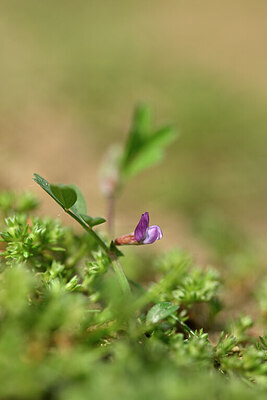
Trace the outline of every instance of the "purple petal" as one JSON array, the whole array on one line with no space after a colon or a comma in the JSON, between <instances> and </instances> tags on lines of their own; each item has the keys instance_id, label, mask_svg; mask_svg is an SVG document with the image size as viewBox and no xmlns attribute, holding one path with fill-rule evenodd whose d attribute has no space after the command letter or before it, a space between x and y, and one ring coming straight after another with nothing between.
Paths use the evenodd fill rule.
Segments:
<instances>
[{"instance_id":1,"label":"purple petal","mask_svg":"<svg viewBox=\"0 0 267 400\"><path fill-rule=\"evenodd\" d=\"M145 212L141 217L139 222L135 229L134 234L137 241L140 242L146 237L147 230L149 226L149 213L147 212Z\"/></svg>"},{"instance_id":2,"label":"purple petal","mask_svg":"<svg viewBox=\"0 0 267 400\"><path fill-rule=\"evenodd\" d=\"M148 228L146 236L144 240L143 241L144 244L151 244L155 242L156 240L160 240L163 236L162 232L160 227L156 225L153 225Z\"/></svg>"}]
</instances>

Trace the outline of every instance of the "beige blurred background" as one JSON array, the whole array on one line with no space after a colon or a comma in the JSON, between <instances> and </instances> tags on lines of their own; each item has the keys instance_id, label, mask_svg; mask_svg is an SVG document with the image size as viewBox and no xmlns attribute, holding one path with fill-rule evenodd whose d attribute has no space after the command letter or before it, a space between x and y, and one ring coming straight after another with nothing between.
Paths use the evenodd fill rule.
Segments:
<instances>
[{"instance_id":1,"label":"beige blurred background","mask_svg":"<svg viewBox=\"0 0 267 400\"><path fill-rule=\"evenodd\" d=\"M235 284L243 273L251 280L250 271L262 271L265 255L267 184L266 180L267 96L267 3L262 0L188 1L160 0L112 1L59 0L42 2L2 0L0 4L0 34L1 40L0 91L0 189L32 190L43 200L42 212L63 218L59 209L31 180L34 171L53 182L76 183L87 196L89 212L93 215L105 215L105 204L98 189L98 171L102 157L111 143L125 140L134 106L141 100L153 106L155 125L173 122L177 127L180 139L167 150L165 162L129 183L117 204L117 234L123 234L133 228L141 212L150 211L152 222L160 224L165 234L164 240L157 244L157 249L163 249L178 245L188 250L201 262L211 262L223 265L236 272Z\"/></svg>"}]
</instances>

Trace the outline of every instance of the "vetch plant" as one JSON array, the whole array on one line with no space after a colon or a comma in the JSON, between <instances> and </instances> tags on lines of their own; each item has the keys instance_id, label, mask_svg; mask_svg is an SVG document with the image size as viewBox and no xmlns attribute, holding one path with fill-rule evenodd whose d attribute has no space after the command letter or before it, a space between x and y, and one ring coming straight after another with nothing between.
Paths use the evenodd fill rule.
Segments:
<instances>
[{"instance_id":1,"label":"vetch plant","mask_svg":"<svg viewBox=\"0 0 267 400\"><path fill-rule=\"evenodd\" d=\"M222 283L218 272L211 268L203 269L196 265L191 255L177 248L160 256L148 251L139 252L132 246L123 263L129 279L127 279L120 263L122 254L119 246L153 244L163 236L159 225L149 225L149 212L143 213L133 232L113 240L113 235L101 234L95 227L105 227L105 219L88 212L84 196L75 185L51 184L36 173L33 180L71 217L84 229L76 234L72 228L64 227L59 221L33 216L31 212L38 203L32 195L0 194L0 382L0 399L29 400L87 400L89 392L91 398L115 400L119 398L145 400L188 398L245 400L254 397L258 400L265 400L267 384L267 337L265 333L258 340L251 336L252 318L243 315L235 321L224 316L218 323L215 318L222 306L221 298ZM118 152L111 163L116 159L118 169L109 169L113 176L105 189L115 201L126 180L161 158L163 149L171 136L167 128L155 132L151 127L148 107L138 107L124 151ZM138 268L146 271L145 279L131 275ZM264 298L264 287L259 295ZM167 237L167 228L162 228ZM206 318L199 318L202 312Z\"/></svg>"},{"instance_id":2,"label":"vetch plant","mask_svg":"<svg viewBox=\"0 0 267 400\"><path fill-rule=\"evenodd\" d=\"M103 178L102 186L109 202L108 224L110 235L113 231L114 205L115 196L118 190L128 178L161 160L163 155L163 150L176 136L172 127L164 127L154 131L151 122L151 112L150 108L144 105L139 105L135 112L132 125L124 151L119 156L108 159L106 167L106 173ZM123 254L117 249L116 245L127 244L151 244L162 238L162 232L159 226L155 225L149 227L149 213L147 212L142 215L133 235L127 235L123 238L119 238L112 242L108 245L94 229L94 227L107 221L101 217L94 217L87 215L87 208L85 198L77 186L73 185L56 184L51 184L39 175L34 173L34 179L64 210L68 214L77 221L98 244L110 258L112 264L121 286L124 293L129 293L130 289L127 279L119 261L119 257Z\"/></svg>"}]
</instances>

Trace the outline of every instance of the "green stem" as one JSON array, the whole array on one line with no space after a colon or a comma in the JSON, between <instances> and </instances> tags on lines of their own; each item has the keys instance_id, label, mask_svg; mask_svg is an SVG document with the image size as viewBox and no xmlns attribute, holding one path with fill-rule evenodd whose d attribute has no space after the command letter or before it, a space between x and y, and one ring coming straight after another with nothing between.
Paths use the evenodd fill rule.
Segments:
<instances>
[{"instance_id":1,"label":"green stem","mask_svg":"<svg viewBox=\"0 0 267 400\"><path fill-rule=\"evenodd\" d=\"M96 232L78 217L71 211L69 209L65 209L65 211L81 225L96 241L103 249L109 256L110 251L108 247L104 241L98 236Z\"/></svg>"},{"instance_id":2,"label":"green stem","mask_svg":"<svg viewBox=\"0 0 267 400\"><path fill-rule=\"evenodd\" d=\"M125 275L122 267L118 259L119 258L117 258L112 261L112 265L115 273L116 274L122 290L124 294L129 294L131 293L131 289L130 288L129 283Z\"/></svg>"},{"instance_id":3,"label":"green stem","mask_svg":"<svg viewBox=\"0 0 267 400\"><path fill-rule=\"evenodd\" d=\"M188 325L186 324L178 318L176 316L172 315L172 316L179 324L186 332L193 336L196 336L194 332L190 329Z\"/></svg>"},{"instance_id":4,"label":"green stem","mask_svg":"<svg viewBox=\"0 0 267 400\"><path fill-rule=\"evenodd\" d=\"M114 233L114 220L115 202L114 193L107 198L107 214L108 232L110 237L113 237Z\"/></svg>"},{"instance_id":5,"label":"green stem","mask_svg":"<svg viewBox=\"0 0 267 400\"><path fill-rule=\"evenodd\" d=\"M110 258L111 260L114 271L115 272L117 277L123 293L127 294L131 293L129 283L125 275L122 267L119 261L117 255L112 252L111 251L104 241L100 238L96 232L84 222L71 211L69 210L65 210L68 214L78 222L96 241L99 245L106 253Z\"/></svg>"}]
</instances>

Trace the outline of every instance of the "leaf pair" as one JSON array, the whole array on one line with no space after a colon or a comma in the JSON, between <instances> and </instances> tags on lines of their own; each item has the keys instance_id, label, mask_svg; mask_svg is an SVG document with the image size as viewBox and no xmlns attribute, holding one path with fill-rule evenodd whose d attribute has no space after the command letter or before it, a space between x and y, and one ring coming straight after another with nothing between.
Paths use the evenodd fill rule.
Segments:
<instances>
[{"instance_id":1,"label":"leaf pair","mask_svg":"<svg viewBox=\"0 0 267 400\"><path fill-rule=\"evenodd\" d=\"M34 174L34 181L38 184L66 211L70 210L71 211L70 215L74 214L77 219L91 227L104 223L105 219L101 217L92 217L87 215L87 208L86 203L84 197L79 188L74 185L70 185L58 184L56 185L50 184L43 178L39 174Z\"/></svg>"},{"instance_id":2,"label":"leaf pair","mask_svg":"<svg viewBox=\"0 0 267 400\"><path fill-rule=\"evenodd\" d=\"M155 164L161 160L164 154L163 152L164 148L176 138L176 133L171 126L166 126L159 129L160 130L153 131L151 121L151 109L145 105L139 105L136 109L133 119L132 126L127 140L125 151L121 163L121 168L122 176L126 177L130 177Z\"/></svg>"}]
</instances>

